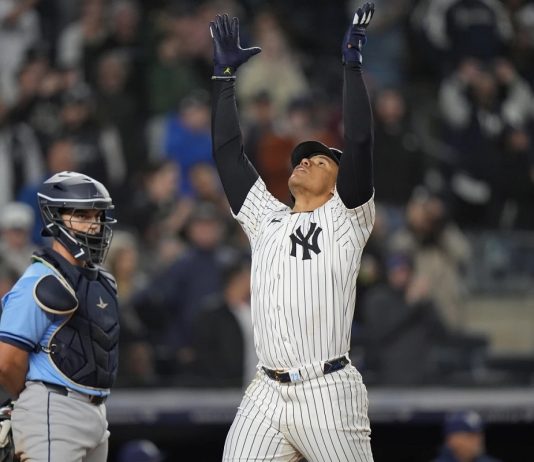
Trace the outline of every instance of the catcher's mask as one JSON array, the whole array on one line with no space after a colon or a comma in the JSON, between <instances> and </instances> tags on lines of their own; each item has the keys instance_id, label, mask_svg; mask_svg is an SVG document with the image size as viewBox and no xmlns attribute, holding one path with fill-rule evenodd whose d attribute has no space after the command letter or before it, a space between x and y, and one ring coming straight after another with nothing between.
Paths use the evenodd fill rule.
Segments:
<instances>
[{"instance_id":1,"label":"catcher's mask","mask_svg":"<svg viewBox=\"0 0 534 462\"><path fill-rule=\"evenodd\" d=\"M75 172L62 172L54 175L43 183L38 193L38 202L44 226L42 236L51 236L64 245L76 259L94 264L101 264L104 260L110 245L113 233L112 226L117 221L107 214L114 208L110 194L101 183L88 176ZM97 233L75 231L68 226L61 215L67 213L74 217L76 210L96 210L101 211L97 221L93 223L99 229ZM69 222L75 221L72 217Z\"/></svg>"}]
</instances>

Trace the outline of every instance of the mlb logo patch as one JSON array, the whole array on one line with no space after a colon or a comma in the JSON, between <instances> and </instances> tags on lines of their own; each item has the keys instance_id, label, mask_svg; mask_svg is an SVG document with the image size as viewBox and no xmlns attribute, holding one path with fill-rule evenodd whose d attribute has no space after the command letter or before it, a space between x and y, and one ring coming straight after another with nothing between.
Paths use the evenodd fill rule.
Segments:
<instances>
[{"instance_id":1,"label":"mlb logo patch","mask_svg":"<svg viewBox=\"0 0 534 462\"><path fill-rule=\"evenodd\" d=\"M294 369L289 371L289 375L291 382L298 382L302 381L302 378L298 369Z\"/></svg>"}]
</instances>

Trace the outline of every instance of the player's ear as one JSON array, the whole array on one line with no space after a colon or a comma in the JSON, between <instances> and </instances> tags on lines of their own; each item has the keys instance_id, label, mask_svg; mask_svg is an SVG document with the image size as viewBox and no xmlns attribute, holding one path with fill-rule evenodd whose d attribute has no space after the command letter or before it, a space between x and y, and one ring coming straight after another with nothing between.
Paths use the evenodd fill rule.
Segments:
<instances>
[{"instance_id":1,"label":"player's ear","mask_svg":"<svg viewBox=\"0 0 534 462\"><path fill-rule=\"evenodd\" d=\"M336 169L335 174L332 179L332 183L330 193L333 196L335 192L337 183L338 171L338 169Z\"/></svg>"}]
</instances>

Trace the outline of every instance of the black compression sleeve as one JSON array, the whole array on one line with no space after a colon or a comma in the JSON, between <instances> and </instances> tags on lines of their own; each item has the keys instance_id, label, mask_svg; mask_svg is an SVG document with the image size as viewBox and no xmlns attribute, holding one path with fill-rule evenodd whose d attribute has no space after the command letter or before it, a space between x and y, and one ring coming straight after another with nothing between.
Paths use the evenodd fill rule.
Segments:
<instances>
[{"instance_id":1,"label":"black compression sleeve","mask_svg":"<svg viewBox=\"0 0 534 462\"><path fill-rule=\"evenodd\" d=\"M242 136L239 124L235 95L235 81L227 81L213 80L212 118L212 131L213 155L221 180L224 189L233 212L237 215L246 198L247 194L258 178L258 174L244 153Z\"/></svg>"},{"instance_id":2,"label":"black compression sleeve","mask_svg":"<svg viewBox=\"0 0 534 462\"><path fill-rule=\"evenodd\" d=\"M373 163L372 159L373 145L373 118L369 98L362 74L361 69L356 68L345 65L344 72L343 103L344 131L344 150L341 158L337 182L337 189L340 197L347 208L355 208L365 203L371 198L374 189L373 180Z\"/></svg>"}]
</instances>

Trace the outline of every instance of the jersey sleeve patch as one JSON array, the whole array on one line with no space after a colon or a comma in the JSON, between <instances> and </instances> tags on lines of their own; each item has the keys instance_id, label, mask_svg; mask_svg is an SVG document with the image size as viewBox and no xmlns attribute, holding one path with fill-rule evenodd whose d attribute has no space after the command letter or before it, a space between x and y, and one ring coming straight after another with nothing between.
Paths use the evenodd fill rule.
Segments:
<instances>
[{"instance_id":1,"label":"jersey sleeve patch","mask_svg":"<svg viewBox=\"0 0 534 462\"><path fill-rule=\"evenodd\" d=\"M55 275L49 274L40 278L35 285L34 290L34 298L39 307L46 312L61 315L65 315L73 313L78 307L78 301L74 292L66 283L62 281Z\"/></svg>"}]
</instances>

